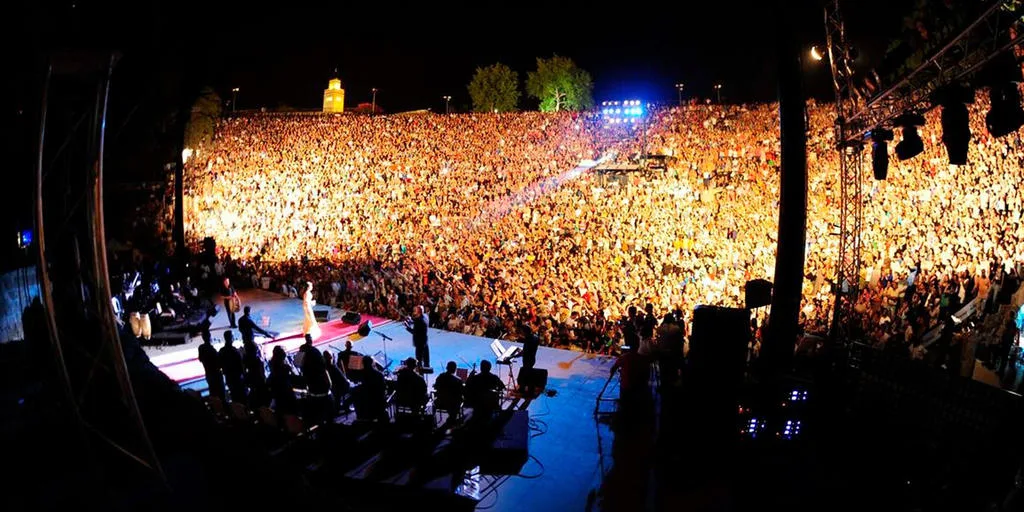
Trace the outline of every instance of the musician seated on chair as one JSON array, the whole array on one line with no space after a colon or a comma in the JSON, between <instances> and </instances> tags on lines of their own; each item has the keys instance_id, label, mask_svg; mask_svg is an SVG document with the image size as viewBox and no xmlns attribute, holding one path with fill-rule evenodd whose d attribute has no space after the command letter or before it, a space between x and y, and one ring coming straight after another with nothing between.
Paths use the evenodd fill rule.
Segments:
<instances>
[{"instance_id":1,"label":"musician seated on chair","mask_svg":"<svg viewBox=\"0 0 1024 512\"><path fill-rule=\"evenodd\" d=\"M388 421L386 390L384 375L377 370L371 356L362 356L363 373L361 384L353 390L357 415L357 419Z\"/></svg>"},{"instance_id":2,"label":"musician seated on chair","mask_svg":"<svg viewBox=\"0 0 1024 512\"><path fill-rule=\"evenodd\" d=\"M457 416L458 411L462 404L463 400L463 381L456 375L457 365L455 361L449 361L446 367L446 371L437 377L433 386L436 392L434 408L438 410L442 410L446 412L451 416Z\"/></svg>"},{"instance_id":3,"label":"musician seated on chair","mask_svg":"<svg viewBox=\"0 0 1024 512\"><path fill-rule=\"evenodd\" d=\"M408 358L405 362L403 367L397 371L395 394L395 401L398 406L411 408L416 410L420 410L426 405L427 399L427 386L423 377L416 372L417 360L414 358Z\"/></svg>"},{"instance_id":4,"label":"musician seated on chair","mask_svg":"<svg viewBox=\"0 0 1024 512\"><path fill-rule=\"evenodd\" d=\"M472 375L467 379L465 387L465 395L466 405L476 410L487 411L493 411L499 409L500 392L506 387L497 376L491 373L492 364L487 360L482 360L480 364L480 373Z\"/></svg>"}]
</instances>

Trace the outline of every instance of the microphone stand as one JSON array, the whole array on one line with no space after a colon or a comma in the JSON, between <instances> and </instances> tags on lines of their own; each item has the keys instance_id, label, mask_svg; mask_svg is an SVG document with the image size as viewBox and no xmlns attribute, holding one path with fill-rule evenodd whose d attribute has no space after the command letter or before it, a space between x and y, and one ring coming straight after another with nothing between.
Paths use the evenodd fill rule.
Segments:
<instances>
[{"instance_id":1,"label":"microphone stand","mask_svg":"<svg viewBox=\"0 0 1024 512\"><path fill-rule=\"evenodd\" d=\"M391 364L387 354L387 341L393 341L393 338L381 332L377 331L372 331L377 335L381 336L383 345L383 349L385 366L385 371L389 372Z\"/></svg>"}]
</instances>

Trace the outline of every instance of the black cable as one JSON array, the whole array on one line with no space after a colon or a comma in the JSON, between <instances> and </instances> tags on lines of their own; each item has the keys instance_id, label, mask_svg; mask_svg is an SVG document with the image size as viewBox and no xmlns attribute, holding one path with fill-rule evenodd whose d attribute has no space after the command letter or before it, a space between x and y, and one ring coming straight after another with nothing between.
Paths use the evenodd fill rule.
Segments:
<instances>
[{"instance_id":1,"label":"black cable","mask_svg":"<svg viewBox=\"0 0 1024 512\"><path fill-rule=\"evenodd\" d=\"M507 475L502 477L497 477L484 489L487 489L478 502L477 510L484 510L492 508L497 504L497 499L498 489L512 476ZM492 494L496 496L494 502L486 506L481 507L480 504Z\"/></svg>"},{"instance_id":2,"label":"black cable","mask_svg":"<svg viewBox=\"0 0 1024 512\"><path fill-rule=\"evenodd\" d=\"M544 475L545 471L545 466L532 454L528 457L535 462L540 466L540 472L535 475L526 475L521 474L512 475L517 477L530 480L539 478Z\"/></svg>"}]
</instances>

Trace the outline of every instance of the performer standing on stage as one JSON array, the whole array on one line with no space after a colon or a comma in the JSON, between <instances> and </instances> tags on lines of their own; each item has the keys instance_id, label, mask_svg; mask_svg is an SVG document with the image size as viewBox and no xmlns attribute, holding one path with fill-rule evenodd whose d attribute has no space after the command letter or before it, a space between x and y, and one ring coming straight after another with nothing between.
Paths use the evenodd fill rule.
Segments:
<instances>
[{"instance_id":1,"label":"performer standing on stage","mask_svg":"<svg viewBox=\"0 0 1024 512\"><path fill-rule=\"evenodd\" d=\"M238 319L238 328L241 334L243 343L250 343L254 342L254 337L257 332L268 338L274 338L271 334L257 325L251 318L251 307L246 304L242 317Z\"/></svg>"},{"instance_id":2,"label":"performer standing on stage","mask_svg":"<svg viewBox=\"0 0 1024 512\"><path fill-rule=\"evenodd\" d=\"M224 306L228 316L230 328L237 328L235 313L240 309L240 301L236 291L232 286L228 277L223 278L222 287L220 291L223 301Z\"/></svg>"},{"instance_id":3,"label":"performer standing on stage","mask_svg":"<svg viewBox=\"0 0 1024 512\"><path fill-rule=\"evenodd\" d=\"M430 367L429 356L428 335L428 331L422 306L418 305L414 307L413 317L406 319L405 327L412 335L416 359L419 363L421 368L426 368Z\"/></svg>"},{"instance_id":4,"label":"performer standing on stage","mask_svg":"<svg viewBox=\"0 0 1024 512\"><path fill-rule=\"evenodd\" d=\"M313 285L308 280L305 284L305 289L303 295L303 309L304 313L303 334L308 334L314 339L319 338L321 331L314 316L313 307L315 303L312 294Z\"/></svg>"}]
</instances>

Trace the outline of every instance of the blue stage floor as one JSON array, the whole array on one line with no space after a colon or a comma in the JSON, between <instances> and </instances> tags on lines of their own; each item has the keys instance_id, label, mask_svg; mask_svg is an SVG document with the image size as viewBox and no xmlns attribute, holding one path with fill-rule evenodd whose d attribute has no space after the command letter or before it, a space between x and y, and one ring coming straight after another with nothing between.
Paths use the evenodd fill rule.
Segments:
<instances>
[{"instance_id":1,"label":"blue stage floor","mask_svg":"<svg viewBox=\"0 0 1024 512\"><path fill-rule=\"evenodd\" d=\"M529 449L533 458L523 468L521 474L531 478L513 477L497 488L497 492L482 500L477 509L502 511L545 510L577 511L586 509L588 494L600 487L602 478L598 442L604 442L605 465L610 466L610 446L612 435L607 426L596 422L594 412L597 398L608 378L613 359L570 351L541 347L538 352L536 367L547 369L549 373L547 389L557 391L555 397L542 396L529 405L530 417L546 424L546 433L531 438ZM439 372L449 360L456 361L461 368L485 359L494 361L489 339L434 329L429 329L430 363ZM399 362L414 355L411 336L399 322L383 326L379 331L395 339L387 343L387 353L394 369ZM353 349L364 354L375 354L384 350L382 339L377 333L353 342ZM501 367L500 377L507 382L508 374L507 367ZM341 350L344 342L331 344L333 349ZM433 376L429 376L428 385L432 385ZM515 344L503 340L505 346Z\"/></svg>"},{"instance_id":2,"label":"blue stage floor","mask_svg":"<svg viewBox=\"0 0 1024 512\"><path fill-rule=\"evenodd\" d=\"M597 423L594 413L597 398L608 378L612 360L606 357L588 355L578 352L541 347L538 352L536 367L547 369L549 373L547 389L556 391L555 396L542 396L529 405L530 416L546 432L531 438L529 448L531 458L521 470L522 477L510 477L492 493L483 497L477 509L500 511L546 510L577 511L586 509L589 494L598 490L602 480L602 468L610 467L612 434L606 425ZM448 360L456 361L460 367L468 368L484 359L494 362L489 339L429 328L430 359L435 371L441 372ZM391 368L395 370L403 359L414 356L411 336L399 321L384 325L366 338L355 335L349 338L355 351L372 355L385 352L383 339L376 331L394 339L387 342L387 356L393 363ZM257 290L243 293L243 303L252 305L254 311L272 315L274 331L289 332L299 329L302 321L300 300L283 298L277 294ZM175 357L169 353L187 351L191 354L196 350L194 344L165 350L147 350L151 356ZM225 315L221 314L213 319L214 329L227 328ZM344 339L328 344L333 351L344 349ZM205 382L200 380L185 387L205 391ZM504 382L508 377L508 367L495 367ZM330 318L336 318L341 314L334 309ZM432 386L434 375L428 375L428 385ZM606 458L602 465L601 452ZM506 346L514 344L503 340Z\"/></svg>"}]
</instances>

